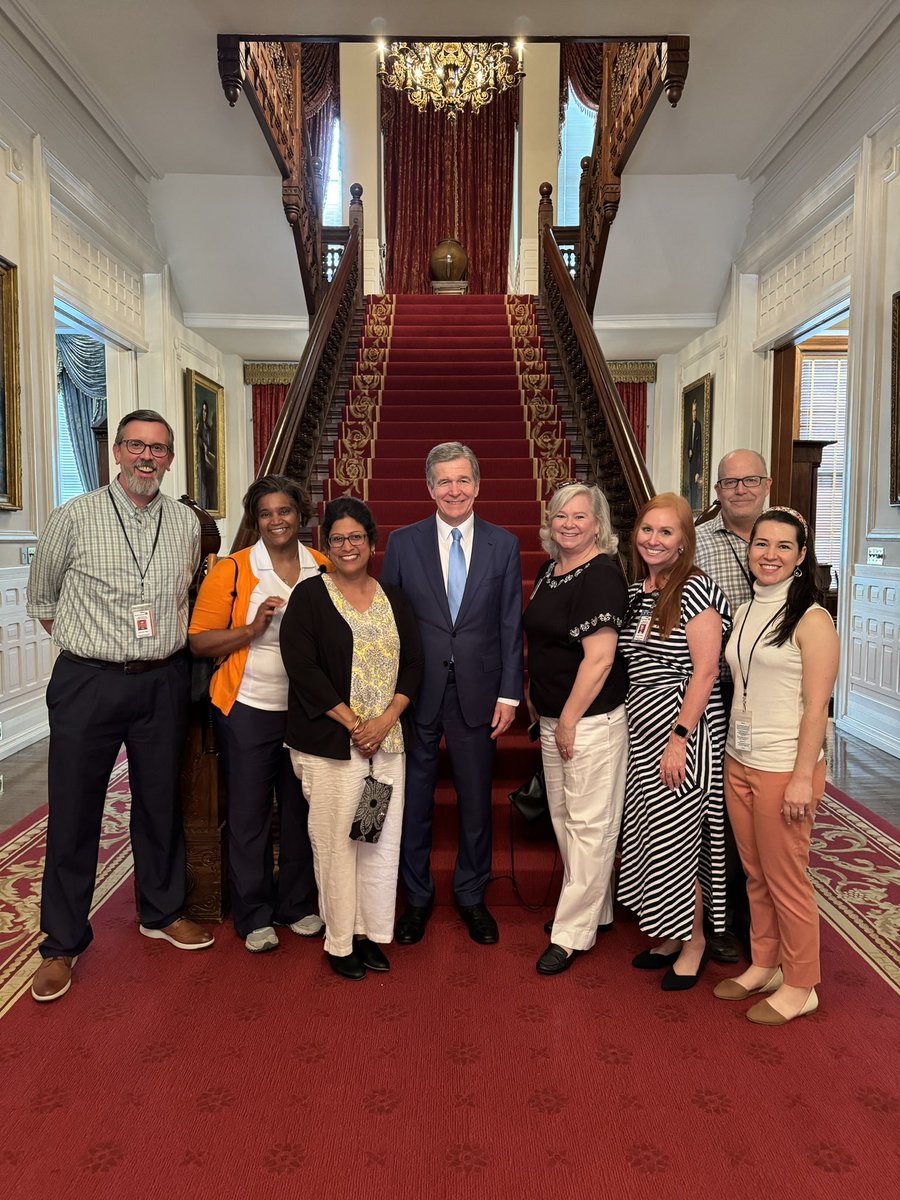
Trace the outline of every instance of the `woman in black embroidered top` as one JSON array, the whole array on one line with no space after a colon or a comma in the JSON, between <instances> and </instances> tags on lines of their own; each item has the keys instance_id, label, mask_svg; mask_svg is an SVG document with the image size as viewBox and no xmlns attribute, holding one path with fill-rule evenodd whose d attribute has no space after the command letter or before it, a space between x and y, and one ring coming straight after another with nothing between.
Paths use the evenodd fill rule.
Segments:
<instances>
[{"instance_id":1,"label":"woman in black embroidered top","mask_svg":"<svg viewBox=\"0 0 900 1200\"><path fill-rule=\"evenodd\" d=\"M552 940L535 965L539 973L553 975L566 970L577 954L593 947L598 930L612 922L611 876L623 805L627 739L624 703L627 690L627 671L617 648L618 635L627 607L627 586L614 559L618 541L612 531L607 501L599 489L578 483L563 485L549 501L540 540L551 560L540 567L523 621L528 641L529 705L533 718L540 718L541 745L549 807L564 867L564 878L554 920L545 927Z\"/></svg>"}]
</instances>

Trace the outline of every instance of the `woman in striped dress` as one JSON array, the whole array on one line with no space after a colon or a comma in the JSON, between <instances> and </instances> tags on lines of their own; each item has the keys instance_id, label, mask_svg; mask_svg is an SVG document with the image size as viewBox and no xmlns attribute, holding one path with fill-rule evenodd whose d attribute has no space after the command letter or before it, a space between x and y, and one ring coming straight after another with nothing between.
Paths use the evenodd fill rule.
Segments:
<instances>
[{"instance_id":1,"label":"woman in striped dress","mask_svg":"<svg viewBox=\"0 0 900 1200\"><path fill-rule=\"evenodd\" d=\"M684 498L666 492L648 501L637 517L632 540L633 570L640 581L630 587L628 615L618 642L629 668L630 687L626 703L630 742L622 832L622 857L618 894L620 901L637 913L642 932L661 941L638 954L632 964L640 969L668 968L662 980L663 990L687 990L695 985L706 959L704 910L714 931L724 930L725 902L723 764L726 723L718 682L720 652L731 625L727 600L715 583L693 565L695 540L691 511Z\"/></svg>"}]
</instances>

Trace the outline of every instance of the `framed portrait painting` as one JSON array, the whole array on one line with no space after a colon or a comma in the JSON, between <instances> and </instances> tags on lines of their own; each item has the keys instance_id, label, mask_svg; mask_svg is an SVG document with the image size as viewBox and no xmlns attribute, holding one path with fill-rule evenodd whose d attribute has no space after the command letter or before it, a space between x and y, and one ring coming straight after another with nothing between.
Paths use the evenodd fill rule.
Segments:
<instances>
[{"instance_id":1,"label":"framed portrait painting","mask_svg":"<svg viewBox=\"0 0 900 1200\"><path fill-rule=\"evenodd\" d=\"M17 268L11 263L0 257L0 510L16 510L21 508L20 415L17 286Z\"/></svg>"},{"instance_id":2,"label":"framed portrait painting","mask_svg":"<svg viewBox=\"0 0 900 1200\"><path fill-rule=\"evenodd\" d=\"M185 369L185 399L187 423L188 471L188 495L215 519L225 517L225 447L224 424L224 387L191 369Z\"/></svg>"},{"instance_id":3,"label":"framed portrait painting","mask_svg":"<svg viewBox=\"0 0 900 1200\"><path fill-rule=\"evenodd\" d=\"M681 471L681 494L688 502L696 517L709 506L712 483L710 472L711 426L712 421L713 379L712 374L707 374L682 390L681 441L682 466Z\"/></svg>"}]
</instances>

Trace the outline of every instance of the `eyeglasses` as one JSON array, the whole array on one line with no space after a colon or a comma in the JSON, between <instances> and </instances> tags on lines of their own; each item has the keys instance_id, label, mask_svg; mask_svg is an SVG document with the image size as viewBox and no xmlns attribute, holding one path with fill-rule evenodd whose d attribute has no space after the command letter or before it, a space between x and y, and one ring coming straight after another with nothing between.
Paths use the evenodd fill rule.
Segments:
<instances>
[{"instance_id":1,"label":"eyeglasses","mask_svg":"<svg viewBox=\"0 0 900 1200\"><path fill-rule=\"evenodd\" d=\"M759 486L767 477L759 475L749 475L744 477L732 477L720 479L716 482L716 486L724 490L733 490L737 488L738 484L743 484L745 488L754 488Z\"/></svg>"},{"instance_id":2,"label":"eyeglasses","mask_svg":"<svg viewBox=\"0 0 900 1200\"><path fill-rule=\"evenodd\" d=\"M328 545L333 548L341 548L346 540L352 545L357 546L368 540L367 534L360 532L354 532L347 535L339 534L333 534L328 537Z\"/></svg>"},{"instance_id":3,"label":"eyeglasses","mask_svg":"<svg viewBox=\"0 0 900 1200\"><path fill-rule=\"evenodd\" d=\"M151 444L137 439L124 439L120 444L125 446L129 453L136 455L142 454L145 449L149 450L152 456L159 459L165 458L170 452L170 448L167 444L161 443L155 443Z\"/></svg>"}]
</instances>

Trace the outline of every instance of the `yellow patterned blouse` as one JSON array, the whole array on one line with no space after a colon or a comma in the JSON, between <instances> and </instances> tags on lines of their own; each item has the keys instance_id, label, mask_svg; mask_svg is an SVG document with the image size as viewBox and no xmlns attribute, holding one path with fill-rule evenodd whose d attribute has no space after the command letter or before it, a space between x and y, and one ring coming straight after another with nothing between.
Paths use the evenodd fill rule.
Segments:
<instances>
[{"instance_id":1,"label":"yellow patterned blouse","mask_svg":"<svg viewBox=\"0 0 900 1200\"><path fill-rule=\"evenodd\" d=\"M344 597L328 575L323 575L322 580L337 611L350 627L353 637L350 706L354 712L366 719L378 716L384 711L395 695L399 664L400 641L390 602L379 584L368 610L362 613L357 611ZM380 748L387 753L403 753L404 743L401 726L398 721L389 731Z\"/></svg>"}]
</instances>

